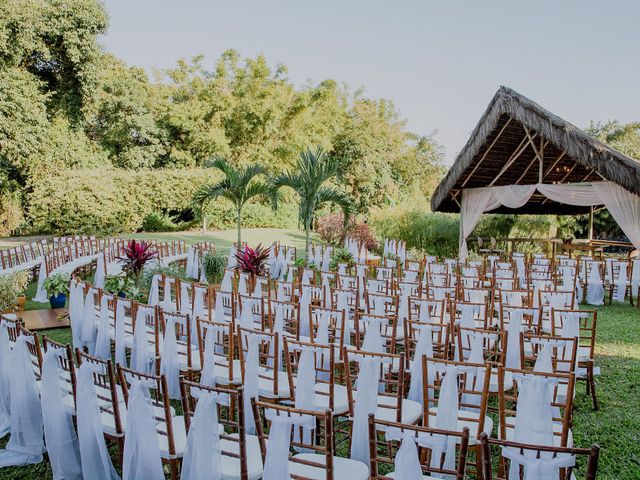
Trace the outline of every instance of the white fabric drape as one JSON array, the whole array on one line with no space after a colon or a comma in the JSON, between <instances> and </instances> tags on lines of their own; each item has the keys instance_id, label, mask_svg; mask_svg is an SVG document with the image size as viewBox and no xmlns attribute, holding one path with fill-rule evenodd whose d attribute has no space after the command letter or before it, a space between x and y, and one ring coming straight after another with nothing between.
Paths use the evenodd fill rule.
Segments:
<instances>
[{"instance_id":1,"label":"white fabric drape","mask_svg":"<svg viewBox=\"0 0 640 480\"><path fill-rule=\"evenodd\" d=\"M631 193L614 183L610 182L592 183L595 191L611 214L635 248L640 250L640 197Z\"/></svg>"},{"instance_id":2,"label":"white fabric drape","mask_svg":"<svg viewBox=\"0 0 640 480\"><path fill-rule=\"evenodd\" d=\"M105 259L103 254L99 254L97 259L95 275L94 276L94 286L97 288L104 288L105 281L106 277Z\"/></svg>"},{"instance_id":3,"label":"white fabric drape","mask_svg":"<svg viewBox=\"0 0 640 480\"><path fill-rule=\"evenodd\" d=\"M375 414L378 404L379 366L382 358L368 356L359 358L360 368L356 383L357 391L354 410L354 417L352 425L351 451L350 456L351 459L360 461L369 466L370 456L368 438L368 418L369 414Z\"/></svg>"},{"instance_id":4,"label":"white fabric drape","mask_svg":"<svg viewBox=\"0 0 640 480\"><path fill-rule=\"evenodd\" d=\"M289 457L291 433L291 426L307 428L311 428L314 424L314 417L308 415L290 414L278 415L276 411L272 410L267 410L265 415L267 419L271 421L267 450L264 467L263 480L282 480L290 478L289 467Z\"/></svg>"},{"instance_id":5,"label":"white fabric drape","mask_svg":"<svg viewBox=\"0 0 640 480\"><path fill-rule=\"evenodd\" d=\"M180 368L176 335L176 317L170 314L165 316L166 320L164 338L161 353L161 357L160 372L165 376L167 383L170 398L173 400L179 400L181 396L179 378Z\"/></svg>"},{"instance_id":6,"label":"white fabric drape","mask_svg":"<svg viewBox=\"0 0 640 480\"><path fill-rule=\"evenodd\" d=\"M29 464L40 463L43 459L42 455L44 450L43 433L43 421L35 375L27 346L31 338L21 334L16 341L11 356L10 383L11 398L10 405L11 419L11 436L5 450L0 450L0 467L25 465Z\"/></svg>"},{"instance_id":7,"label":"white fabric drape","mask_svg":"<svg viewBox=\"0 0 640 480\"><path fill-rule=\"evenodd\" d=\"M640 249L640 197L626 190L613 182L595 182L593 183L554 184L516 185L468 189L463 190L461 209L461 233L459 257L463 262L468 254L466 240L477 224L483 212L492 210L502 205L511 208L518 208L525 205L535 190L552 200L561 203L579 206L591 206L604 204L634 246Z\"/></svg>"},{"instance_id":8,"label":"white fabric drape","mask_svg":"<svg viewBox=\"0 0 640 480\"><path fill-rule=\"evenodd\" d=\"M0 439L9 434L11 425L10 418L10 404L11 398L10 394L11 374L11 351L8 327L5 321L0 322Z\"/></svg>"},{"instance_id":9,"label":"white fabric drape","mask_svg":"<svg viewBox=\"0 0 640 480\"><path fill-rule=\"evenodd\" d=\"M536 185L507 185L509 186L469 189L463 191L461 212L462 222L462 233L459 256L461 261L465 260L468 253L466 239L471 233L477 224L482 214L486 211L492 210L502 205L512 208L518 208L525 205L535 190Z\"/></svg>"},{"instance_id":10,"label":"white fabric drape","mask_svg":"<svg viewBox=\"0 0 640 480\"><path fill-rule=\"evenodd\" d=\"M95 354L98 357L106 360L111 358L111 339L110 324L108 304L108 296L103 294L101 299L98 323L98 329L96 341Z\"/></svg>"},{"instance_id":11,"label":"white fabric drape","mask_svg":"<svg viewBox=\"0 0 640 480\"><path fill-rule=\"evenodd\" d=\"M181 480L220 480L222 476L222 462L220 442L218 428L217 403L218 393L207 392L200 395L188 434L181 472Z\"/></svg>"},{"instance_id":12,"label":"white fabric drape","mask_svg":"<svg viewBox=\"0 0 640 480\"><path fill-rule=\"evenodd\" d=\"M97 333L96 324L96 317L94 297L94 293L92 289L90 289L85 297L84 304L81 327L81 343L88 348L89 352L93 354L95 351L96 331Z\"/></svg>"},{"instance_id":13,"label":"white fabric drape","mask_svg":"<svg viewBox=\"0 0 640 480\"><path fill-rule=\"evenodd\" d=\"M411 375L409 392L407 398L423 405L423 366L422 357L433 358L433 339L432 334L433 328L429 325L419 325L419 332L418 341L415 348L414 355L411 365ZM428 378L433 379L433 372L428 372ZM429 368L429 364L426 366Z\"/></svg>"},{"instance_id":14,"label":"white fabric drape","mask_svg":"<svg viewBox=\"0 0 640 480\"><path fill-rule=\"evenodd\" d=\"M603 203L599 198L593 187L594 184L585 183L583 184L537 184L536 189L546 197L556 202L570 205L583 206L591 206Z\"/></svg>"},{"instance_id":15,"label":"white fabric drape","mask_svg":"<svg viewBox=\"0 0 640 480\"><path fill-rule=\"evenodd\" d=\"M83 477L99 480L120 480L114 468L106 446L101 420L101 415L96 394L93 376L94 366L85 361L78 369L77 412L77 427Z\"/></svg>"},{"instance_id":16,"label":"white fabric drape","mask_svg":"<svg viewBox=\"0 0 640 480\"><path fill-rule=\"evenodd\" d=\"M41 404L46 446L54 480L82 480L82 472L78 441L71 413L64 408L64 392L61 384L58 358L62 351L50 348L44 356L41 386Z\"/></svg>"},{"instance_id":17,"label":"white fabric drape","mask_svg":"<svg viewBox=\"0 0 640 480\"><path fill-rule=\"evenodd\" d=\"M36 294L33 300L37 302L46 302L49 300L45 289L44 288L44 281L47 277L46 268L45 257L43 256L40 262Z\"/></svg>"},{"instance_id":18,"label":"white fabric drape","mask_svg":"<svg viewBox=\"0 0 640 480\"><path fill-rule=\"evenodd\" d=\"M165 480L162 464L152 405L149 398L149 393L144 381L136 379L132 384L128 408L128 419L126 429L123 458L123 480L132 480L144 478L150 480Z\"/></svg>"}]
</instances>

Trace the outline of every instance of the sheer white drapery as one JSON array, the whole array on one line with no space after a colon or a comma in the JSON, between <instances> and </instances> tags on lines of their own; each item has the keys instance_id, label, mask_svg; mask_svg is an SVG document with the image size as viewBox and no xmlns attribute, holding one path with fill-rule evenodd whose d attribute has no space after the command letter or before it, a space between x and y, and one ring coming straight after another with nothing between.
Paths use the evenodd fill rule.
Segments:
<instances>
[{"instance_id":1,"label":"sheer white drapery","mask_svg":"<svg viewBox=\"0 0 640 480\"><path fill-rule=\"evenodd\" d=\"M616 184L610 182L592 183L592 185L595 191L611 214L635 248L640 249L640 197L629 192Z\"/></svg>"},{"instance_id":2,"label":"sheer white drapery","mask_svg":"<svg viewBox=\"0 0 640 480\"><path fill-rule=\"evenodd\" d=\"M511 208L518 208L525 205L535 190L554 201L570 205L583 206L605 205L621 228L636 248L640 248L640 197L611 182L595 182L593 183L553 184L511 185L496 187L476 188L463 190L461 209L461 232L459 256L461 261L465 260L468 253L466 239L471 233L477 224L483 212L491 211L502 205Z\"/></svg>"},{"instance_id":3,"label":"sheer white drapery","mask_svg":"<svg viewBox=\"0 0 640 480\"><path fill-rule=\"evenodd\" d=\"M46 446L52 470L54 480L79 480L83 479L78 441L71 412L64 408L64 398L65 392L62 387L60 376L62 373L59 366L58 359L61 354L62 350L50 348L45 354L43 363L41 387L41 404Z\"/></svg>"},{"instance_id":4,"label":"sheer white drapery","mask_svg":"<svg viewBox=\"0 0 640 480\"><path fill-rule=\"evenodd\" d=\"M77 409L77 427L82 470L85 477L101 480L120 480L114 468L108 452L102 427L101 416L92 373L100 368L84 361L78 369L78 375L77 379L78 385L77 396L78 400Z\"/></svg>"},{"instance_id":5,"label":"sheer white drapery","mask_svg":"<svg viewBox=\"0 0 640 480\"><path fill-rule=\"evenodd\" d=\"M32 339L24 335L19 335L11 352L10 387L10 424L11 436L5 450L0 450L0 467L24 465L42 462L44 449L43 434L43 423L37 384L27 345Z\"/></svg>"},{"instance_id":6,"label":"sheer white drapery","mask_svg":"<svg viewBox=\"0 0 640 480\"><path fill-rule=\"evenodd\" d=\"M123 480L131 480L143 478L151 480L164 480L164 475L153 409L151 404L149 391L143 380L136 379L132 382L128 406L128 418L124 445L123 462Z\"/></svg>"},{"instance_id":7,"label":"sheer white drapery","mask_svg":"<svg viewBox=\"0 0 640 480\"><path fill-rule=\"evenodd\" d=\"M462 235L460 249L460 259L465 260L468 252L466 243L466 239L471 233L477 224L482 214L486 211L492 210L502 205L512 208L518 208L525 205L535 190L536 185L509 185L508 186L481 188L464 190L462 197L462 206L461 211L462 221Z\"/></svg>"}]
</instances>

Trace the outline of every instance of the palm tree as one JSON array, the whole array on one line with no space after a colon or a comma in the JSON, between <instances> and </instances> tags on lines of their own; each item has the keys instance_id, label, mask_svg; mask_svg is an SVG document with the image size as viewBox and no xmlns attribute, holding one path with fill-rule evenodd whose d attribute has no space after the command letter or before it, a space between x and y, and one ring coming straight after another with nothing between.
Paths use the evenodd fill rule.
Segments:
<instances>
[{"instance_id":1,"label":"palm tree","mask_svg":"<svg viewBox=\"0 0 640 480\"><path fill-rule=\"evenodd\" d=\"M264 166L255 164L242 168L237 168L221 157L216 157L209 165L224 172L225 178L216 183L203 186L196 191L193 198L194 203L200 206L204 214L204 206L208 201L220 197L225 198L234 204L237 215L237 238L238 248L241 248L241 233L242 211L245 204L252 198L261 197L265 199L270 197L270 187L266 183L253 179L257 176L264 175L268 172Z\"/></svg>"},{"instance_id":2,"label":"palm tree","mask_svg":"<svg viewBox=\"0 0 640 480\"><path fill-rule=\"evenodd\" d=\"M308 254L310 238L310 231L316 208L325 203L332 203L338 205L343 211L345 224L347 223L352 212L352 205L350 197L345 193L337 188L323 185L328 181L338 176L340 172L340 165L337 159L328 155L320 146L314 149L310 148L301 153L294 172L285 172L278 175L271 180L273 192L272 197L277 205L277 193L281 187L288 187L294 190L299 198L299 221L303 224L305 232L305 260L308 265Z\"/></svg>"}]
</instances>

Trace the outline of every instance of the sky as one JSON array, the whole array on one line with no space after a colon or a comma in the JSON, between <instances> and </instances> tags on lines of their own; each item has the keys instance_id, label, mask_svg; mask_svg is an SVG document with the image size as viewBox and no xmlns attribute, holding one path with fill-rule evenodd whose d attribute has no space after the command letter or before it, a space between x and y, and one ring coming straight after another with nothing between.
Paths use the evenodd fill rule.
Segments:
<instances>
[{"instance_id":1,"label":"sky","mask_svg":"<svg viewBox=\"0 0 640 480\"><path fill-rule=\"evenodd\" d=\"M587 127L591 121L640 121L640 0L539 0L532 2L485 0L396 1L364 0L207 0L104 0L111 20L108 31L100 40L107 50L130 64L148 70L172 68L178 59L204 54L206 67L211 68L221 52L236 48L244 58L264 54L271 65L286 64L290 80L297 86L330 78L348 84L352 91L362 87L367 97L391 99L410 131L424 135L433 134L445 151L447 163L453 162L500 84L511 87L579 127Z\"/></svg>"}]
</instances>

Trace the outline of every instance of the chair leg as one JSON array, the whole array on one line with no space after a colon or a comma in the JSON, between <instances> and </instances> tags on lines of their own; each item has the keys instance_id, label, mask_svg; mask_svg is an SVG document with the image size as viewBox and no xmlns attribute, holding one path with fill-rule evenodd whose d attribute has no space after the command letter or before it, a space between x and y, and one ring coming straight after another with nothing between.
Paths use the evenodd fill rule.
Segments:
<instances>
[{"instance_id":1,"label":"chair leg","mask_svg":"<svg viewBox=\"0 0 640 480\"><path fill-rule=\"evenodd\" d=\"M480 442L475 447L475 451L476 475L476 479L479 480L483 480L483 470L481 448ZM478 441L479 442L479 438Z\"/></svg>"},{"instance_id":2,"label":"chair leg","mask_svg":"<svg viewBox=\"0 0 640 480\"><path fill-rule=\"evenodd\" d=\"M173 458L170 462L171 475L171 479L173 480L177 480L178 478L178 460Z\"/></svg>"},{"instance_id":3,"label":"chair leg","mask_svg":"<svg viewBox=\"0 0 640 480\"><path fill-rule=\"evenodd\" d=\"M593 364L591 363L587 371L587 381L590 386L591 393L593 405L594 410L599 410L598 400L597 399L595 386L595 382L593 370Z\"/></svg>"}]
</instances>

